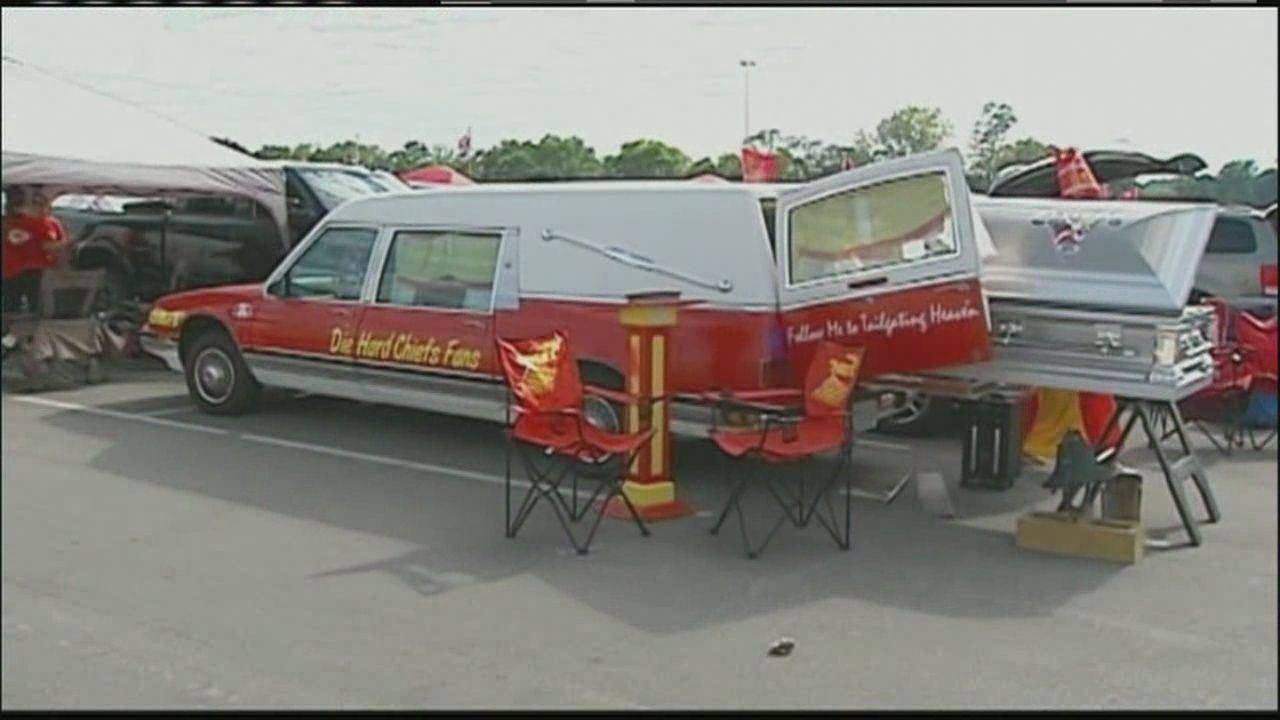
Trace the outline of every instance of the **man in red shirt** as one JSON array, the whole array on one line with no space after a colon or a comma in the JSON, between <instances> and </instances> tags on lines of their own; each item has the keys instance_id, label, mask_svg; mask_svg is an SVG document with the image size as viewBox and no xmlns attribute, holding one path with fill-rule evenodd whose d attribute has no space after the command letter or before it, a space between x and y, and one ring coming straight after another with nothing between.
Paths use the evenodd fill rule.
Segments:
<instances>
[{"instance_id":1,"label":"man in red shirt","mask_svg":"<svg viewBox=\"0 0 1280 720\"><path fill-rule=\"evenodd\" d=\"M51 215L50 201L39 186L22 188L16 187L7 190L6 214L3 220L2 243L3 307L4 312L35 312L38 306L40 282L44 271L58 266L66 246L66 233L61 223ZM13 338L6 333L2 341L6 349L12 346Z\"/></svg>"}]
</instances>

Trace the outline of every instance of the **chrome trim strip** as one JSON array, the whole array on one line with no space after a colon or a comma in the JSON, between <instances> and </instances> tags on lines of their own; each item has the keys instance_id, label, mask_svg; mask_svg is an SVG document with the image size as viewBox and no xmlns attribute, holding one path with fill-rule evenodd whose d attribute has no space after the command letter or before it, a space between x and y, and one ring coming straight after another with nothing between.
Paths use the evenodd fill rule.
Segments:
<instances>
[{"instance_id":1,"label":"chrome trim strip","mask_svg":"<svg viewBox=\"0 0 1280 720\"><path fill-rule=\"evenodd\" d=\"M550 228L545 228L540 236L543 241L559 240L600 255L615 262L637 269L681 280L692 285L725 293L731 292L734 286L731 280L723 277L715 281L706 280L663 265L651 258L636 254L625 248L616 246L600 247L586 240L555 231Z\"/></svg>"}]
</instances>

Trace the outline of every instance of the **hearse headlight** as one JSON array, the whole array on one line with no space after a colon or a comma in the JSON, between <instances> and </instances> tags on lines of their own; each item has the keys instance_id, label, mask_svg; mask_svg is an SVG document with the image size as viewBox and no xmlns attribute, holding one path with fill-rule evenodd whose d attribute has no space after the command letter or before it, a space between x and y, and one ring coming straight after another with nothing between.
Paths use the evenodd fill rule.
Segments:
<instances>
[{"instance_id":1,"label":"hearse headlight","mask_svg":"<svg viewBox=\"0 0 1280 720\"><path fill-rule=\"evenodd\" d=\"M185 318L185 313L180 311L169 311L159 307L153 307L148 315L147 324L150 328L161 330L172 330L177 329Z\"/></svg>"}]
</instances>

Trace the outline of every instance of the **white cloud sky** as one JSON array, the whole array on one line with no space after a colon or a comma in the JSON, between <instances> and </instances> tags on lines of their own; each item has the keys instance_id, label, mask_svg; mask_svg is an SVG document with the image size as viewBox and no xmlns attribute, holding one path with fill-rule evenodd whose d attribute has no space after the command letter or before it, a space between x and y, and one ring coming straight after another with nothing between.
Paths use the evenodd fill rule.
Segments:
<instances>
[{"instance_id":1,"label":"white cloud sky","mask_svg":"<svg viewBox=\"0 0 1280 720\"><path fill-rule=\"evenodd\" d=\"M456 8L4 8L1 26L5 54L78 79L253 148L268 143L333 142L354 137L393 148L410 139L451 145L469 125L480 148L508 137L535 138L546 132L580 135L603 155L636 136L663 138L694 156L733 152L743 127L743 76L737 60L748 56L758 63L751 76L751 124L841 142L906 104L938 105L956 129L951 142L965 147L971 126L985 100L1010 102L1020 120L1013 135L1090 147L1129 147L1157 154L1197 151L1215 168L1229 159L1248 157L1273 165L1277 154L1277 28L1274 8L1154 6L1115 8L612 8L584 9Z\"/></svg>"}]
</instances>

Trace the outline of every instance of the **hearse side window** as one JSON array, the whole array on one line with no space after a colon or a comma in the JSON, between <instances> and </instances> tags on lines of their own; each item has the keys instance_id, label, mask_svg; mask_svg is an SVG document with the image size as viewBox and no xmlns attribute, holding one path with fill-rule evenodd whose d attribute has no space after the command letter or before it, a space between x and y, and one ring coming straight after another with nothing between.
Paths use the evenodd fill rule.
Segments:
<instances>
[{"instance_id":1,"label":"hearse side window","mask_svg":"<svg viewBox=\"0 0 1280 720\"><path fill-rule=\"evenodd\" d=\"M1257 245L1253 229L1248 222L1240 219L1218 217L1214 227L1206 251L1212 254L1251 254L1257 251Z\"/></svg>"},{"instance_id":2,"label":"hearse side window","mask_svg":"<svg viewBox=\"0 0 1280 720\"><path fill-rule=\"evenodd\" d=\"M760 200L760 204L769 244L772 253L775 258L777 257L776 238L776 200L769 198Z\"/></svg>"},{"instance_id":3,"label":"hearse side window","mask_svg":"<svg viewBox=\"0 0 1280 720\"><path fill-rule=\"evenodd\" d=\"M939 172L913 176L855 188L824 197L792 209L788 214L790 283L797 284L864 271L880 269L957 254L958 247L948 194L946 173Z\"/></svg>"},{"instance_id":4,"label":"hearse side window","mask_svg":"<svg viewBox=\"0 0 1280 720\"><path fill-rule=\"evenodd\" d=\"M497 234L439 231L403 231L396 233L379 282L377 302L405 306L486 311L490 309L501 236Z\"/></svg>"},{"instance_id":5,"label":"hearse side window","mask_svg":"<svg viewBox=\"0 0 1280 720\"><path fill-rule=\"evenodd\" d=\"M286 273L283 283L283 293L286 297L358 300L360 295L377 234L376 230L367 228L330 228L317 238L303 253Z\"/></svg>"}]
</instances>

